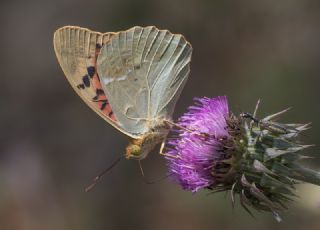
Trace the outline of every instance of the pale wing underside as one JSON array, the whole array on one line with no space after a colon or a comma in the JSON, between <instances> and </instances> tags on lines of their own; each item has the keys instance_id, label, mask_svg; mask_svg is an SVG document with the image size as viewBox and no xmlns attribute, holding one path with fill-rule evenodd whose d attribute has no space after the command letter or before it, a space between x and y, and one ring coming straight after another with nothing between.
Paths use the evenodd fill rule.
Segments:
<instances>
[{"instance_id":1,"label":"pale wing underside","mask_svg":"<svg viewBox=\"0 0 320 230\"><path fill-rule=\"evenodd\" d=\"M110 111L106 114L106 105L101 104L101 102L93 102L93 99L98 97L97 93L99 93L95 85L99 84L99 77L93 72L96 65L97 53L97 48L99 49L110 40L114 33L104 33L94 32L84 28L71 26L66 26L57 30L54 35L54 48L59 62L70 84L79 95L95 112L112 125L121 131L124 132L116 120L112 115ZM125 132L128 136L133 136L129 133Z\"/></svg>"},{"instance_id":2,"label":"pale wing underside","mask_svg":"<svg viewBox=\"0 0 320 230\"><path fill-rule=\"evenodd\" d=\"M140 134L149 131L150 121L154 122L155 120L165 118L170 119L174 109L175 104L186 81L190 70L189 64L191 59L192 48L182 35L175 35L166 30L161 30L151 27L134 27L126 31L116 33L102 49L97 61L97 70L100 77L102 85L112 106L114 112L122 127L127 131L133 134Z\"/></svg>"}]
</instances>

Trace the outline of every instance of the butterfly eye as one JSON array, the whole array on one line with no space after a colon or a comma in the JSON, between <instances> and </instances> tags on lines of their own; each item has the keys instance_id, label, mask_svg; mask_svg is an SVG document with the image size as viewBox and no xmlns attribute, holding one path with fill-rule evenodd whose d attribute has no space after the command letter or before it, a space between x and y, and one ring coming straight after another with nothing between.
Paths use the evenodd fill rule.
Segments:
<instances>
[{"instance_id":1,"label":"butterfly eye","mask_svg":"<svg viewBox=\"0 0 320 230\"><path fill-rule=\"evenodd\" d=\"M133 144L129 144L131 145L127 146L126 151L126 158L131 158L132 156L135 157L139 156L141 153L141 147L139 145Z\"/></svg>"}]
</instances>

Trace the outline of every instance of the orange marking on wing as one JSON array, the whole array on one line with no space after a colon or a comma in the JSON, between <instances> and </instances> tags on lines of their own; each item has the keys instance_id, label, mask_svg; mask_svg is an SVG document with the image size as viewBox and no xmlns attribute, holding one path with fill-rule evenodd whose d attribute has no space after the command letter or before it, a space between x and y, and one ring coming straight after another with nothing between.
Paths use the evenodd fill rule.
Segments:
<instances>
[{"instance_id":1,"label":"orange marking on wing","mask_svg":"<svg viewBox=\"0 0 320 230\"><path fill-rule=\"evenodd\" d=\"M112 120L116 122L117 120L115 116L112 111L111 105L110 105L104 92L103 91L100 81L97 71L97 65L96 67L97 57L100 51L100 48L96 48L96 55L94 63L95 71L94 75L92 76L91 81L92 86L95 91L99 90L100 92L97 96L93 101L100 110L107 116Z\"/></svg>"}]
</instances>

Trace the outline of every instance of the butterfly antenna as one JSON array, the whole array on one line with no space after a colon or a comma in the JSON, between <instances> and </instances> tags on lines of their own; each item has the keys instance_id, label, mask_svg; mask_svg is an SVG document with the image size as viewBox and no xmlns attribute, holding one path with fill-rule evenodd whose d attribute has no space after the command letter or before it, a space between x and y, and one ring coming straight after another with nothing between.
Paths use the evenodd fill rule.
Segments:
<instances>
[{"instance_id":1,"label":"butterfly antenna","mask_svg":"<svg viewBox=\"0 0 320 230\"><path fill-rule=\"evenodd\" d=\"M91 191L104 175L107 173L120 162L121 159L125 158L125 155L123 155L119 157L107 168L93 179L93 183L91 184L85 188L85 192L87 192Z\"/></svg>"}]
</instances>

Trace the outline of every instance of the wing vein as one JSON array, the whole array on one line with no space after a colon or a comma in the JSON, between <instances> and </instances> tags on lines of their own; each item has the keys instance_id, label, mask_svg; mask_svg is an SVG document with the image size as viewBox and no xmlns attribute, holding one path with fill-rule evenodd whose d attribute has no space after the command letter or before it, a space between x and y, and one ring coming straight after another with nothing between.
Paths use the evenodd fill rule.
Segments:
<instances>
[{"instance_id":1,"label":"wing vein","mask_svg":"<svg viewBox=\"0 0 320 230\"><path fill-rule=\"evenodd\" d=\"M169 59L168 57L166 62L160 71L157 75L157 76L154 81L151 87L151 91L152 91L155 85L162 74L164 70L169 62L175 51L178 46L177 46L173 52L172 53ZM172 40L173 40L174 36L173 35L170 39L170 40L167 44L165 51L163 52L163 56L166 51L167 53L167 50L170 45Z\"/></svg>"}]
</instances>

